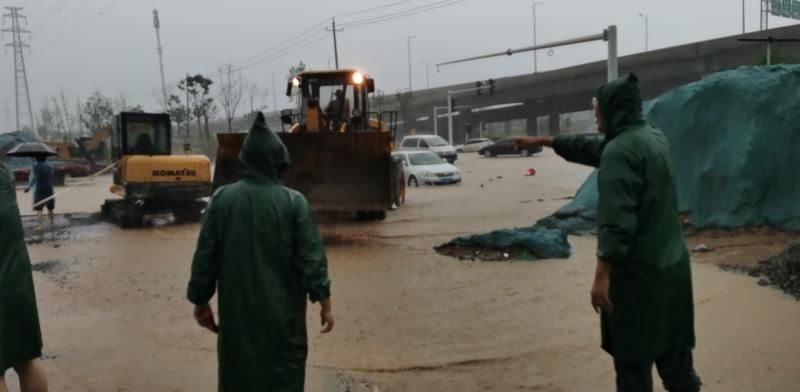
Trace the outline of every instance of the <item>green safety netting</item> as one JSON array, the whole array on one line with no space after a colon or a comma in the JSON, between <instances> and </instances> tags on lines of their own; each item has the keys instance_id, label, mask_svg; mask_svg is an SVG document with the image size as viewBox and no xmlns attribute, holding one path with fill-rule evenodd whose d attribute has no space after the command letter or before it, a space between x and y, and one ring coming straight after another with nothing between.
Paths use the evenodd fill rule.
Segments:
<instances>
[{"instance_id":1,"label":"green safety netting","mask_svg":"<svg viewBox=\"0 0 800 392\"><path fill-rule=\"evenodd\" d=\"M645 104L644 111L649 122L664 132L670 142L680 211L688 214L690 224L697 228L730 228L765 225L791 231L800 230L800 105L800 65L779 65L775 66L750 66L711 75L699 81L679 87ZM574 199L551 215L539 221L534 227L562 230L573 235L594 231L597 200L596 173L592 173L576 193ZM471 242L472 246L486 246L485 243Z\"/></svg>"}]
</instances>

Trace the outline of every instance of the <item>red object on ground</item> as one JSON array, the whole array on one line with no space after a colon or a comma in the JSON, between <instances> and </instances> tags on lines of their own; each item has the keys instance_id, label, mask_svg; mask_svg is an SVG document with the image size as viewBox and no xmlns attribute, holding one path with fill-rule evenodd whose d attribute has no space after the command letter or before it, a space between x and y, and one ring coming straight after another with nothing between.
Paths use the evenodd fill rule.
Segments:
<instances>
[{"instance_id":1,"label":"red object on ground","mask_svg":"<svg viewBox=\"0 0 800 392\"><path fill-rule=\"evenodd\" d=\"M524 175L526 176L535 176L536 172L537 171L533 168L529 168L527 172L528 173Z\"/></svg>"}]
</instances>

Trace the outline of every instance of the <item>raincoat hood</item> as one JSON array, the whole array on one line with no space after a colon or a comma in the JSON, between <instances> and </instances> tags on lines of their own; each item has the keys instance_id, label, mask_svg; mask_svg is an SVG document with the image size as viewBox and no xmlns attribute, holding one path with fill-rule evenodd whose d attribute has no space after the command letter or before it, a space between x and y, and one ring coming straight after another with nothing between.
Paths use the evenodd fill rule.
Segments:
<instances>
[{"instance_id":1,"label":"raincoat hood","mask_svg":"<svg viewBox=\"0 0 800 392\"><path fill-rule=\"evenodd\" d=\"M279 181L279 175L291 165L288 151L278 136L270 130L266 123L263 113L259 112L250 131L245 139L239 156L241 177L246 179L260 181Z\"/></svg>"},{"instance_id":2,"label":"raincoat hood","mask_svg":"<svg viewBox=\"0 0 800 392\"><path fill-rule=\"evenodd\" d=\"M607 142L614 138L632 125L638 125L644 122L642 111L642 100L637 77L632 72L631 74L600 86L597 91L596 96L602 117Z\"/></svg>"}]
</instances>

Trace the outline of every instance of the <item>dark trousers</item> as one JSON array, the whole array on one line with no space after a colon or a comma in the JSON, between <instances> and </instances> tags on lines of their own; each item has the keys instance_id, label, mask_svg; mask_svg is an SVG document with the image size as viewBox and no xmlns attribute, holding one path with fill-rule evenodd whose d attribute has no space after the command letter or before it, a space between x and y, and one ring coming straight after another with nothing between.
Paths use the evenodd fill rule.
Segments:
<instances>
[{"instance_id":1,"label":"dark trousers","mask_svg":"<svg viewBox=\"0 0 800 392\"><path fill-rule=\"evenodd\" d=\"M670 392L700 392L701 381L694 369L692 351L687 350L683 351L669 351L654 361L659 375L666 390ZM617 392L653 392L652 364L644 365L627 365L615 360Z\"/></svg>"}]
</instances>

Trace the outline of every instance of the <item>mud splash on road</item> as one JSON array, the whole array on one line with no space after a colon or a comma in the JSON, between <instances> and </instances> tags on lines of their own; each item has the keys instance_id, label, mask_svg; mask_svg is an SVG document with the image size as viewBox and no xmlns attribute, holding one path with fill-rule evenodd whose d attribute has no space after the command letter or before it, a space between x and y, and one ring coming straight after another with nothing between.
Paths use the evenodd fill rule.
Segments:
<instances>
[{"instance_id":1,"label":"mud splash on road","mask_svg":"<svg viewBox=\"0 0 800 392\"><path fill-rule=\"evenodd\" d=\"M41 273L47 276L53 280L59 288L64 288L72 281L80 277L80 275L76 269L78 262L77 260L70 261L54 260L49 260L40 262L31 265L32 271Z\"/></svg>"},{"instance_id":2,"label":"mud splash on road","mask_svg":"<svg viewBox=\"0 0 800 392\"><path fill-rule=\"evenodd\" d=\"M48 217L44 217L41 229L36 216L27 215L21 217L26 243L30 245L34 244L53 243L74 240L80 237L89 236L107 230L107 227L99 227L98 225L104 224L100 213L80 213L72 214L69 213L65 214L57 214L52 225L49 222Z\"/></svg>"}]
</instances>

